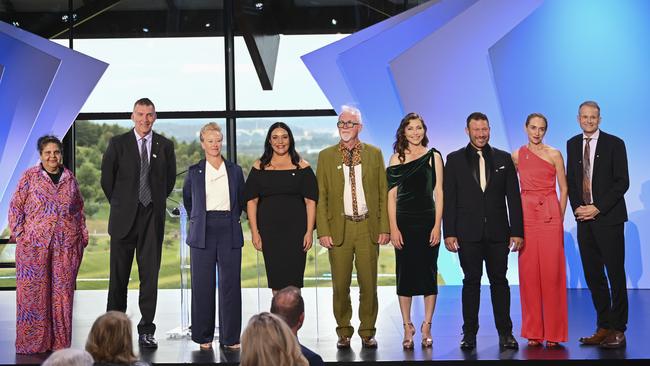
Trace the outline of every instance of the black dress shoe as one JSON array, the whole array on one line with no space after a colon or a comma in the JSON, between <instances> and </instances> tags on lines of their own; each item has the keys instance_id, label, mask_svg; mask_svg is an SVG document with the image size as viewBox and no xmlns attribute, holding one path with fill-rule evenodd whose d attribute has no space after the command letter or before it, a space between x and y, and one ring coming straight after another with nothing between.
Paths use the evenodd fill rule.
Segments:
<instances>
[{"instance_id":1,"label":"black dress shoe","mask_svg":"<svg viewBox=\"0 0 650 366\"><path fill-rule=\"evenodd\" d=\"M460 343L460 348L463 350L471 350L476 348L476 335L470 334L464 334L463 338Z\"/></svg>"},{"instance_id":2,"label":"black dress shoe","mask_svg":"<svg viewBox=\"0 0 650 366\"><path fill-rule=\"evenodd\" d=\"M503 348L510 349L518 349L518 343L511 333L506 335L500 335L499 338L499 346Z\"/></svg>"},{"instance_id":3,"label":"black dress shoe","mask_svg":"<svg viewBox=\"0 0 650 366\"><path fill-rule=\"evenodd\" d=\"M138 342L140 347L145 348L150 348L154 349L158 347L158 344L153 334L140 334L139 337Z\"/></svg>"}]
</instances>

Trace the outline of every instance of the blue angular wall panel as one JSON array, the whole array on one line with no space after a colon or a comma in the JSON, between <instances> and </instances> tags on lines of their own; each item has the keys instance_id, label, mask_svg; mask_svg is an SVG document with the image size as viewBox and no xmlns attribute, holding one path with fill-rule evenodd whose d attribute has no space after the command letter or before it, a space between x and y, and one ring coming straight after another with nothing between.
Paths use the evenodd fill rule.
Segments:
<instances>
[{"instance_id":1,"label":"blue angular wall panel","mask_svg":"<svg viewBox=\"0 0 650 366\"><path fill-rule=\"evenodd\" d=\"M0 169L12 173L0 176L0 212L7 212L8 204L20 176L24 170L38 161L36 142L39 137L45 134L53 134L62 138L76 118L81 108L108 66L107 64L0 21L0 62L4 67L2 78L0 82L0 139L2 155L0 159ZM0 215L0 227L6 227L6 214Z\"/></svg>"}]
</instances>

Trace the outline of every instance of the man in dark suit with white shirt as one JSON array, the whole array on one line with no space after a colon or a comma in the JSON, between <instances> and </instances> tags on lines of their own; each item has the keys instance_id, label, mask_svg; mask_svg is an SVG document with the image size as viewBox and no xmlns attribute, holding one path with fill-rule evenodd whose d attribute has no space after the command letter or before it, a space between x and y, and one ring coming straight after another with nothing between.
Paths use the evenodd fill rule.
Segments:
<instances>
[{"instance_id":1,"label":"man in dark suit with white shirt","mask_svg":"<svg viewBox=\"0 0 650 366\"><path fill-rule=\"evenodd\" d=\"M138 264L140 285L139 304L142 317L138 325L139 345L145 348L156 348L154 316L156 310L158 282L165 222L166 200L174 187L176 172L176 162L173 142L151 130L157 117L153 101L143 98L135 102L131 118L134 123L134 128L126 133L112 137L102 159L101 172L101 186L110 204L108 231L111 237L110 246L110 274L107 310L126 311L128 285L134 253Z\"/></svg>"},{"instance_id":2,"label":"man in dark suit with white shirt","mask_svg":"<svg viewBox=\"0 0 650 366\"><path fill-rule=\"evenodd\" d=\"M470 350L476 348L476 334L479 327L478 316L480 300L480 288L484 260L490 282L491 297L495 324L499 334L499 345L504 348L517 349L518 344L512 333L512 322L510 316L510 290L506 276L509 250L518 251L523 245L523 219L519 186L517 175L510 153L489 146L490 128L487 116L479 112L474 112L467 117L465 130L470 140L468 145L448 155L444 173L444 211L443 211L445 246L450 252L458 252L461 266L464 274L462 294L463 324L463 338L460 345L461 349Z\"/></svg>"},{"instance_id":3,"label":"man in dark suit with white shirt","mask_svg":"<svg viewBox=\"0 0 650 366\"><path fill-rule=\"evenodd\" d=\"M601 118L599 105L593 101L585 101L579 107L578 121L583 132L567 141L567 175L569 199L577 222L577 238L586 281L597 313L597 330L593 335L579 338L580 343L587 345L599 345L605 348L618 348L626 345L625 333L628 316L628 304L624 264L625 254L624 223L627 219L627 212L624 195L629 186L628 165L625 144L622 140L599 129Z\"/></svg>"},{"instance_id":4,"label":"man in dark suit with white shirt","mask_svg":"<svg viewBox=\"0 0 650 366\"><path fill-rule=\"evenodd\" d=\"M270 312L279 316L286 322L297 338L298 331L302 326L305 317L304 308L304 301L301 295L299 288L292 286L288 286L277 292L273 297ZM310 366L319 366L324 365L322 358L317 354L301 344L300 345L303 355L308 361Z\"/></svg>"}]
</instances>

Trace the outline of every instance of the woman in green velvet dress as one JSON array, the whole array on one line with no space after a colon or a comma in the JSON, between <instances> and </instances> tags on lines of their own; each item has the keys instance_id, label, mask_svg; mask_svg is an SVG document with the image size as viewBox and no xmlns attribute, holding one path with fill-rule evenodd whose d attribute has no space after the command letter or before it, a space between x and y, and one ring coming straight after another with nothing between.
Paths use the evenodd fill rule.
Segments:
<instances>
[{"instance_id":1,"label":"woman in green velvet dress","mask_svg":"<svg viewBox=\"0 0 650 366\"><path fill-rule=\"evenodd\" d=\"M410 311L413 296L424 295L425 317L420 329L422 334L421 343L423 347L432 347L431 324L438 291L437 284L437 260L441 234L441 223L443 203L442 181L443 177L443 164L441 154L433 148L427 149L428 139L426 135L427 128L422 118L414 113L409 113L402 120L396 134L396 140L393 147L395 153L391 156L390 165L387 169L388 185L388 214L390 223L391 241L395 248L396 262L397 291L404 328L404 339L402 344L405 349L413 348L415 328L411 321Z\"/></svg>"}]
</instances>

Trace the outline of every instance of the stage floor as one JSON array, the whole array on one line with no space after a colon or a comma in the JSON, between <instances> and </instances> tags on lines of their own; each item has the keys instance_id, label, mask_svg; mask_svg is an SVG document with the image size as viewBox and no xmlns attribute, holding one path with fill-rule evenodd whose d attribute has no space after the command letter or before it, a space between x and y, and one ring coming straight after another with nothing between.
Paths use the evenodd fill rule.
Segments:
<instances>
[{"instance_id":1,"label":"stage floor","mask_svg":"<svg viewBox=\"0 0 650 366\"><path fill-rule=\"evenodd\" d=\"M580 346L577 338L593 333L595 325L595 315L588 290L569 290L569 341L560 349L529 348L525 344L526 340L519 337L521 314L518 287L513 286L511 312L515 335L520 343L519 351L500 351L492 315L489 288L484 286L481 293L480 328L477 339L477 349L471 352L464 352L459 349L462 322L460 286L441 286L432 327L434 342L432 349L422 349L419 345L420 337L419 328L423 315L422 297L415 298L413 304L413 322L417 328L415 349L408 351L401 349L402 323L394 287L379 287L379 312L377 324L378 350L362 349L359 337L354 335L351 350L336 350L335 322L331 311L332 305L331 288L307 288L303 290L306 306L306 321L299 334L301 343L320 354L327 363L353 363L376 362L387 364L413 361L425 364L430 362L456 364L463 361L486 364L511 360L559 361L592 364L602 361L627 360L627 364L650 360L650 348L647 344L650 334L650 290L628 290L630 308L626 347L618 350L603 350L597 347ZM160 290L156 319L159 348L155 351L141 351L140 357L155 364L219 364L238 363L239 352L225 352L217 347L211 352L199 351L198 345L187 339L166 338L165 333L180 324L180 301L179 290ZM15 355L15 291L0 292L0 364L40 364L48 355ZM106 291L76 291L73 321L73 348L83 348L87 334L95 318L104 312L106 301ZM270 309L271 290L243 289L243 328L252 314ZM137 305L137 291L129 291L128 313L135 324L140 320ZM353 326L357 326L358 289L352 289L353 309Z\"/></svg>"}]
</instances>

